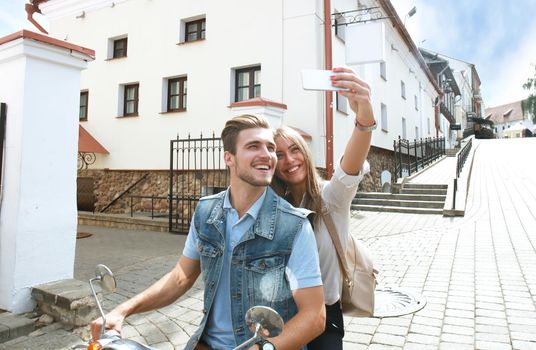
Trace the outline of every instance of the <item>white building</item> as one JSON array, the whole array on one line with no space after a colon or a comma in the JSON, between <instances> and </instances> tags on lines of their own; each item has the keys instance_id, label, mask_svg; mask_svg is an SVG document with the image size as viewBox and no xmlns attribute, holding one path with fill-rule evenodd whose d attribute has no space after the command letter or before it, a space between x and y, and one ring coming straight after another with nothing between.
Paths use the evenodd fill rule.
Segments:
<instances>
[{"instance_id":1,"label":"white building","mask_svg":"<svg viewBox=\"0 0 536 350\"><path fill-rule=\"evenodd\" d=\"M92 168L118 170L142 169L149 170L169 169L169 140L178 136L219 133L227 119L236 114L255 112L267 115L274 124L282 123L301 129L311 137L310 144L318 167L326 169L326 101L324 92L303 91L300 71L305 68L324 69L326 48L323 3L300 0L277 2L236 0L231 2L168 0L88 0L84 1L50 0L39 6L49 21L52 36L93 48L96 52L96 59L82 75L81 92L81 124L110 154L99 155ZM393 141L400 136L411 139L437 135L435 99L440 91L418 50L388 0L366 1L336 0L331 2L329 20L337 21L331 32L333 66L345 65L345 52L351 46L355 50L366 50L369 38L363 36L358 42L346 43L344 34L351 26L364 24L339 25L353 17L361 21L384 17L375 22L385 23L385 61L352 66L372 87L374 113L379 125L373 136L371 156L375 184L379 185L379 173L385 165L374 161L374 154L385 158L393 148ZM353 128L354 119L346 102L333 94L333 158L338 159ZM349 16L344 12L357 10ZM254 97L261 98L243 102Z\"/></svg>"},{"instance_id":2,"label":"white building","mask_svg":"<svg viewBox=\"0 0 536 350\"><path fill-rule=\"evenodd\" d=\"M522 101L518 101L498 106L486 108L484 113L485 119L492 121L494 125L494 131L497 138L505 138L522 137L525 129L527 129L532 133L536 133L536 127L532 120L531 116L524 112L522 106Z\"/></svg>"}]
</instances>

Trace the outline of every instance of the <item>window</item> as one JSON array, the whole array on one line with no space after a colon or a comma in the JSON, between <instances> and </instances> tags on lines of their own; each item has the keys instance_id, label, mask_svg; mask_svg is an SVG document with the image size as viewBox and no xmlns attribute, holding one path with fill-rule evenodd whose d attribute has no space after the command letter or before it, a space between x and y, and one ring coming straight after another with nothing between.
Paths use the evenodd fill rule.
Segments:
<instances>
[{"instance_id":1,"label":"window","mask_svg":"<svg viewBox=\"0 0 536 350\"><path fill-rule=\"evenodd\" d=\"M256 97L260 96L261 90L261 86L260 82L261 76L261 66L256 66L252 67L241 69L236 70L235 83L235 102L246 100Z\"/></svg>"},{"instance_id":2,"label":"window","mask_svg":"<svg viewBox=\"0 0 536 350\"><path fill-rule=\"evenodd\" d=\"M406 93L405 84L402 80L401 83L401 97L404 99L406 99Z\"/></svg>"},{"instance_id":3,"label":"window","mask_svg":"<svg viewBox=\"0 0 536 350\"><path fill-rule=\"evenodd\" d=\"M187 77L179 77L181 78L168 79L168 88L167 111L170 112L178 111L182 111L186 110L187 102Z\"/></svg>"},{"instance_id":4,"label":"window","mask_svg":"<svg viewBox=\"0 0 536 350\"><path fill-rule=\"evenodd\" d=\"M139 88L139 84L124 85L124 95L123 112L123 116L138 116Z\"/></svg>"},{"instance_id":5,"label":"window","mask_svg":"<svg viewBox=\"0 0 536 350\"><path fill-rule=\"evenodd\" d=\"M402 118L402 139L407 139L407 133L406 118Z\"/></svg>"},{"instance_id":6,"label":"window","mask_svg":"<svg viewBox=\"0 0 536 350\"><path fill-rule=\"evenodd\" d=\"M419 127L417 126L415 126L415 137L417 140L420 139Z\"/></svg>"},{"instance_id":7,"label":"window","mask_svg":"<svg viewBox=\"0 0 536 350\"><path fill-rule=\"evenodd\" d=\"M205 39L205 33L206 19L204 18L193 20L194 21L185 22L185 42L190 42Z\"/></svg>"},{"instance_id":8,"label":"window","mask_svg":"<svg viewBox=\"0 0 536 350\"><path fill-rule=\"evenodd\" d=\"M347 98L337 92L336 93L336 107L337 111L344 113L344 114L348 114L348 107Z\"/></svg>"},{"instance_id":9,"label":"window","mask_svg":"<svg viewBox=\"0 0 536 350\"><path fill-rule=\"evenodd\" d=\"M88 109L88 91L81 91L80 94L79 116L79 120L82 121L87 121Z\"/></svg>"},{"instance_id":10,"label":"window","mask_svg":"<svg viewBox=\"0 0 536 350\"><path fill-rule=\"evenodd\" d=\"M388 131L388 127L387 110L387 106L382 103L381 106L381 129L386 132Z\"/></svg>"},{"instance_id":11,"label":"window","mask_svg":"<svg viewBox=\"0 0 536 350\"><path fill-rule=\"evenodd\" d=\"M387 80L386 73L386 63L384 62L380 62L380 73L381 79L382 77L385 81Z\"/></svg>"},{"instance_id":12,"label":"window","mask_svg":"<svg viewBox=\"0 0 536 350\"><path fill-rule=\"evenodd\" d=\"M113 58L117 58L126 57L127 55L127 38L125 37L126 38L117 39L113 41Z\"/></svg>"},{"instance_id":13,"label":"window","mask_svg":"<svg viewBox=\"0 0 536 350\"><path fill-rule=\"evenodd\" d=\"M414 102L415 106L414 106L417 111L419 110L418 105L418 99L417 95L414 95Z\"/></svg>"},{"instance_id":14,"label":"window","mask_svg":"<svg viewBox=\"0 0 536 350\"><path fill-rule=\"evenodd\" d=\"M427 126L428 134L431 134L430 122L430 118L427 118Z\"/></svg>"}]
</instances>

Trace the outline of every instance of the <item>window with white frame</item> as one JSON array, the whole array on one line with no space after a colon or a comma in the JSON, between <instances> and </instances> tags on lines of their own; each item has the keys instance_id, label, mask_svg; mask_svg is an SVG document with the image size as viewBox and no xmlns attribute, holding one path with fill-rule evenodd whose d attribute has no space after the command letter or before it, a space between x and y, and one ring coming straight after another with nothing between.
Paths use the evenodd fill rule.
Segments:
<instances>
[{"instance_id":1,"label":"window with white frame","mask_svg":"<svg viewBox=\"0 0 536 350\"><path fill-rule=\"evenodd\" d=\"M427 127L428 133L430 136L431 132L431 127L430 118L427 118Z\"/></svg>"},{"instance_id":2,"label":"window with white frame","mask_svg":"<svg viewBox=\"0 0 536 350\"><path fill-rule=\"evenodd\" d=\"M234 94L234 101L237 102L254 98L260 96L261 92L261 66L253 66L251 67L243 68L234 70L235 85Z\"/></svg>"},{"instance_id":3,"label":"window with white frame","mask_svg":"<svg viewBox=\"0 0 536 350\"><path fill-rule=\"evenodd\" d=\"M128 39L127 34L118 36L112 37L108 39L107 52L107 60L109 60L127 57Z\"/></svg>"},{"instance_id":4,"label":"window with white frame","mask_svg":"<svg viewBox=\"0 0 536 350\"><path fill-rule=\"evenodd\" d=\"M166 105L165 112L175 112L186 111L187 107L187 76L182 76L178 77L169 78L165 79L165 88L167 92L166 97Z\"/></svg>"},{"instance_id":5,"label":"window with white frame","mask_svg":"<svg viewBox=\"0 0 536 350\"><path fill-rule=\"evenodd\" d=\"M416 95L414 95L414 102L415 106L414 106L417 111L419 110L418 103L418 96Z\"/></svg>"},{"instance_id":6,"label":"window with white frame","mask_svg":"<svg viewBox=\"0 0 536 350\"><path fill-rule=\"evenodd\" d=\"M88 119L88 97L89 93L88 90L84 90L80 92L79 115L79 121L87 121Z\"/></svg>"},{"instance_id":7,"label":"window with white frame","mask_svg":"<svg viewBox=\"0 0 536 350\"><path fill-rule=\"evenodd\" d=\"M406 99L406 89L404 81L401 81L401 97L404 99Z\"/></svg>"},{"instance_id":8,"label":"window with white frame","mask_svg":"<svg viewBox=\"0 0 536 350\"><path fill-rule=\"evenodd\" d=\"M119 85L118 104L118 117L127 117L138 116L139 96L139 83L131 83L123 84Z\"/></svg>"},{"instance_id":9,"label":"window with white frame","mask_svg":"<svg viewBox=\"0 0 536 350\"><path fill-rule=\"evenodd\" d=\"M387 81L386 68L386 62L380 62L380 77L386 81Z\"/></svg>"},{"instance_id":10,"label":"window with white frame","mask_svg":"<svg viewBox=\"0 0 536 350\"><path fill-rule=\"evenodd\" d=\"M417 140L420 139L420 135L419 128L418 126L415 126L415 137Z\"/></svg>"},{"instance_id":11,"label":"window with white frame","mask_svg":"<svg viewBox=\"0 0 536 350\"><path fill-rule=\"evenodd\" d=\"M388 132L388 122L387 111L387 107L385 104L381 103L381 127L382 131Z\"/></svg>"},{"instance_id":12,"label":"window with white frame","mask_svg":"<svg viewBox=\"0 0 536 350\"><path fill-rule=\"evenodd\" d=\"M406 118L402 117L402 139L407 139L407 131Z\"/></svg>"},{"instance_id":13,"label":"window with white frame","mask_svg":"<svg viewBox=\"0 0 536 350\"><path fill-rule=\"evenodd\" d=\"M336 93L336 107L337 111L341 112L345 114L348 114L348 101L346 97L341 94L337 92Z\"/></svg>"},{"instance_id":14,"label":"window with white frame","mask_svg":"<svg viewBox=\"0 0 536 350\"><path fill-rule=\"evenodd\" d=\"M205 14L187 18L185 18L180 20L179 43L185 43L198 41L206 39L206 15Z\"/></svg>"}]
</instances>

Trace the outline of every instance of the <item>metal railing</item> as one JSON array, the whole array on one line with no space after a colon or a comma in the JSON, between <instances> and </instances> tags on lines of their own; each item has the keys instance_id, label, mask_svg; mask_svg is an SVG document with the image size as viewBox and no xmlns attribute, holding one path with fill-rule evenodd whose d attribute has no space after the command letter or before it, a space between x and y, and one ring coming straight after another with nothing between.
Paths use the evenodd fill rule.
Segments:
<instances>
[{"instance_id":1,"label":"metal railing","mask_svg":"<svg viewBox=\"0 0 536 350\"><path fill-rule=\"evenodd\" d=\"M128 196L130 203L130 216L133 217L134 215L134 204L135 206L134 200L137 199L140 205L141 209L135 212L143 212L143 206L140 204L145 200L150 200L151 202L150 212L151 214L150 216L152 220L156 217L163 217L167 218L169 215L168 210L168 206L169 196L156 196L134 195L130 195ZM155 215L155 201L166 201L166 210L163 212L158 211Z\"/></svg>"},{"instance_id":2,"label":"metal railing","mask_svg":"<svg viewBox=\"0 0 536 350\"><path fill-rule=\"evenodd\" d=\"M103 213L108 209L113 206L116 202L128 193L137 185L148 177L149 173L146 173L132 184L125 189L124 191L114 198L105 206L99 212Z\"/></svg>"},{"instance_id":3,"label":"metal railing","mask_svg":"<svg viewBox=\"0 0 536 350\"><path fill-rule=\"evenodd\" d=\"M445 140L443 137L439 138L427 138L418 140L414 139L413 143L408 140L403 139L399 136L398 140L393 141L395 164L395 174L401 178L423 169L438 159L445 154Z\"/></svg>"},{"instance_id":4,"label":"metal railing","mask_svg":"<svg viewBox=\"0 0 536 350\"><path fill-rule=\"evenodd\" d=\"M464 146L461 150L457 155L456 170L456 176L453 181L453 196L452 209L455 209L456 203L456 195L458 187L457 181L462 170L466 160L472 147L472 139L473 141L472 137Z\"/></svg>"}]
</instances>

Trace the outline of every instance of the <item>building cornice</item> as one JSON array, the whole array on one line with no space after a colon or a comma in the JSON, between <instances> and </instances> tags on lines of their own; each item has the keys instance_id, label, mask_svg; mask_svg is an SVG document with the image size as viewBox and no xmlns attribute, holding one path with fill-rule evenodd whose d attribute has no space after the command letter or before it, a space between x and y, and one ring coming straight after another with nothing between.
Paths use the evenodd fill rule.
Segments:
<instances>
[{"instance_id":1,"label":"building cornice","mask_svg":"<svg viewBox=\"0 0 536 350\"><path fill-rule=\"evenodd\" d=\"M39 5L39 7L42 13L50 20L60 19L61 18L71 16L79 16L86 13L108 7L112 7L129 0L50 0Z\"/></svg>"}]
</instances>

